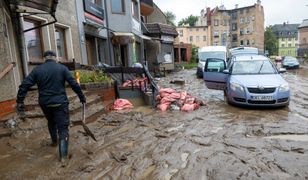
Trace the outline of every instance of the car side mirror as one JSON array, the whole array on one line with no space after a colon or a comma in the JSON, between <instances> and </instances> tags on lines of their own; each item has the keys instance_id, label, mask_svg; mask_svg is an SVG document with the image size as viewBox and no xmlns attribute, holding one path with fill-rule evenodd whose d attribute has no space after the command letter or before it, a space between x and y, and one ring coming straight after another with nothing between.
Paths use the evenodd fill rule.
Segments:
<instances>
[{"instance_id":1,"label":"car side mirror","mask_svg":"<svg viewBox=\"0 0 308 180\"><path fill-rule=\"evenodd\" d=\"M226 74L230 74L230 71L227 69L226 69L222 71L224 72L222 73Z\"/></svg>"},{"instance_id":2,"label":"car side mirror","mask_svg":"<svg viewBox=\"0 0 308 180\"><path fill-rule=\"evenodd\" d=\"M279 73L285 73L286 72L286 68L280 68L279 71Z\"/></svg>"}]
</instances>

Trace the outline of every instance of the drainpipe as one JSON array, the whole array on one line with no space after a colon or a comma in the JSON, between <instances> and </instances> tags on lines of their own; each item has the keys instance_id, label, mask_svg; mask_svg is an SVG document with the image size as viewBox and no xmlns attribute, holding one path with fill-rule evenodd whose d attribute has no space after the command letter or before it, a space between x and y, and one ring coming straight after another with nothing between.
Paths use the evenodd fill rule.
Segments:
<instances>
[{"instance_id":1,"label":"drainpipe","mask_svg":"<svg viewBox=\"0 0 308 180\"><path fill-rule=\"evenodd\" d=\"M109 25L108 16L108 12L106 6L107 8L107 4L106 0L104 0L104 8L106 12L106 25L107 29L106 27L107 33L107 38L109 57L110 61L110 65L114 65L111 57L111 47L110 36Z\"/></svg>"}]
</instances>

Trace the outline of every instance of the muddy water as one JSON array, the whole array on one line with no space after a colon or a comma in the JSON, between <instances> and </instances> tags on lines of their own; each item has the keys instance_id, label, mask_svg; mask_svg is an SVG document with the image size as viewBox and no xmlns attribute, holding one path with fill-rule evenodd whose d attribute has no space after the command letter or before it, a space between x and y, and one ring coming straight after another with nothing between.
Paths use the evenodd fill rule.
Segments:
<instances>
[{"instance_id":1,"label":"muddy water","mask_svg":"<svg viewBox=\"0 0 308 180\"><path fill-rule=\"evenodd\" d=\"M71 156L69 164L66 168L61 168L57 160L57 149L48 146L49 141L44 118L21 123L11 138L0 138L0 179L7 179L144 179L281 179L308 179L308 110L308 68L303 68L297 71L290 71L283 75L291 85L292 99L289 108L269 109L246 109L230 106L225 103L222 92L207 89L202 80L195 78L195 70L186 70L173 74L159 81L160 86L184 90L207 101L208 106L189 113L176 111L162 112L145 107L135 107L132 111L114 112L100 116L96 122L89 124L89 127L94 133L99 142L94 142L84 134L80 126L72 127L70 133L70 152ZM171 80L182 78L186 81L185 85L168 84Z\"/></svg>"}]
</instances>

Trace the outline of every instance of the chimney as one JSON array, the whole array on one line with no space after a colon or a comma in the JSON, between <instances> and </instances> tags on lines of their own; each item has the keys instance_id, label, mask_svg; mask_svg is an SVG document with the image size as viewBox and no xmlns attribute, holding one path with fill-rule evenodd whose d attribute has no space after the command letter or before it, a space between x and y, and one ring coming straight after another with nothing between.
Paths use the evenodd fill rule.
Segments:
<instances>
[{"instance_id":1,"label":"chimney","mask_svg":"<svg viewBox=\"0 0 308 180\"><path fill-rule=\"evenodd\" d=\"M208 26L211 25L211 11L210 7L207 7L206 9L207 23Z\"/></svg>"},{"instance_id":2,"label":"chimney","mask_svg":"<svg viewBox=\"0 0 308 180\"><path fill-rule=\"evenodd\" d=\"M235 4L235 9L238 9L238 4Z\"/></svg>"},{"instance_id":3,"label":"chimney","mask_svg":"<svg viewBox=\"0 0 308 180\"><path fill-rule=\"evenodd\" d=\"M257 5L261 5L261 0L257 0Z\"/></svg>"}]
</instances>

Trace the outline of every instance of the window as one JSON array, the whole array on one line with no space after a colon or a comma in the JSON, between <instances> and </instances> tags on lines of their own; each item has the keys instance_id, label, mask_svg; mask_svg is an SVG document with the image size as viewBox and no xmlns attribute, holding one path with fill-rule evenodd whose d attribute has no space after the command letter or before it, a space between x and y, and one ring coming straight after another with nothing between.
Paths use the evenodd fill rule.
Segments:
<instances>
[{"instance_id":1,"label":"window","mask_svg":"<svg viewBox=\"0 0 308 180\"><path fill-rule=\"evenodd\" d=\"M244 18L240 18L240 24L243 24L244 22Z\"/></svg>"},{"instance_id":2,"label":"window","mask_svg":"<svg viewBox=\"0 0 308 180\"><path fill-rule=\"evenodd\" d=\"M124 0L111 0L111 5L112 13L119 13L121 14L125 12L124 5Z\"/></svg>"},{"instance_id":3,"label":"window","mask_svg":"<svg viewBox=\"0 0 308 180\"><path fill-rule=\"evenodd\" d=\"M192 31L192 28L189 28L189 31Z\"/></svg>"},{"instance_id":4,"label":"window","mask_svg":"<svg viewBox=\"0 0 308 180\"><path fill-rule=\"evenodd\" d=\"M235 42L237 41L237 34L233 34L232 37L232 41Z\"/></svg>"},{"instance_id":5,"label":"window","mask_svg":"<svg viewBox=\"0 0 308 180\"><path fill-rule=\"evenodd\" d=\"M203 28L203 31L206 31L206 28Z\"/></svg>"},{"instance_id":6,"label":"window","mask_svg":"<svg viewBox=\"0 0 308 180\"><path fill-rule=\"evenodd\" d=\"M242 39L240 42L240 45L244 45L244 43Z\"/></svg>"},{"instance_id":7,"label":"window","mask_svg":"<svg viewBox=\"0 0 308 180\"><path fill-rule=\"evenodd\" d=\"M183 30L180 30L179 33L180 37L183 37Z\"/></svg>"},{"instance_id":8,"label":"window","mask_svg":"<svg viewBox=\"0 0 308 180\"><path fill-rule=\"evenodd\" d=\"M253 22L255 20L255 16L252 16L251 20L252 19Z\"/></svg>"},{"instance_id":9,"label":"window","mask_svg":"<svg viewBox=\"0 0 308 180\"><path fill-rule=\"evenodd\" d=\"M241 9L240 12L240 14L243 14L243 9Z\"/></svg>"},{"instance_id":10,"label":"window","mask_svg":"<svg viewBox=\"0 0 308 180\"><path fill-rule=\"evenodd\" d=\"M288 41L292 41L292 39L290 38L288 38Z\"/></svg>"},{"instance_id":11,"label":"window","mask_svg":"<svg viewBox=\"0 0 308 180\"><path fill-rule=\"evenodd\" d=\"M307 41L306 38L303 38L303 44L306 44Z\"/></svg>"},{"instance_id":12,"label":"window","mask_svg":"<svg viewBox=\"0 0 308 180\"><path fill-rule=\"evenodd\" d=\"M196 36L196 42L199 42L199 36Z\"/></svg>"},{"instance_id":13,"label":"window","mask_svg":"<svg viewBox=\"0 0 308 180\"><path fill-rule=\"evenodd\" d=\"M291 50L288 50L288 55L291 55Z\"/></svg>"},{"instance_id":14,"label":"window","mask_svg":"<svg viewBox=\"0 0 308 180\"><path fill-rule=\"evenodd\" d=\"M228 25L228 20L225 19L223 25L226 26Z\"/></svg>"},{"instance_id":15,"label":"window","mask_svg":"<svg viewBox=\"0 0 308 180\"><path fill-rule=\"evenodd\" d=\"M281 48L282 46L284 49L285 45L286 44L281 44Z\"/></svg>"},{"instance_id":16,"label":"window","mask_svg":"<svg viewBox=\"0 0 308 180\"><path fill-rule=\"evenodd\" d=\"M214 19L214 26L218 26L219 24L219 20L218 19Z\"/></svg>"},{"instance_id":17,"label":"window","mask_svg":"<svg viewBox=\"0 0 308 180\"><path fill-rule=\"evenodd\" d=\"M248 39L246 42L247 46L250 46L250 41Z\"/></svg>"},{"instance_id":18,"label":"window","mask_svg":"<svg viewBox=\"0 0 308 180\"><path fill-rule=\"evenodd\" d=\"M199 28L196 28L196 31L199 31Z\"/></svg>"},{"instance_id":19,"label":"window","mask_svg":"<svg viewBox=\"0 0 308 180\"><path fill-rule=\"evenodd\" d=\"M249 13L250 10L248 9L250 8L246 9L246 13Z\"/></svg>"},{"instance_id":20,"label":"window","mask_svg":"<svg viewBox=\"0 0 308 180\"><path fill-rule=\"evenodd\" d=\"M41 28L37 28L37 29L32 30L25 33L24 34L26 47L28 52L29 61L42 61L43 59L43 52L42 41ZM40 22L28 19L24 19L23 23L24 29L27 29L35 27L41 24Z\"/></svg>"},{"instance_id":21,"label":"window","mask_svg":"<svg viewBox=\"0 0 308 180\"><path fill-rule=\"evenodd\" d=\"M237 12L233 12L231 15L232 20L236 20L237 18Z\"/></svg>"},{"instance_id":22,"label":"window","mask_svg":"<svg viewBox=\"0 0 308 180\"><path fill-rule=\"evenodd\" d=\"M65 35L65 29L59 27L55 27L55 34L57 49L57 55L60 61L62 60L66 60L68 59L67 56L66 38Z\"/></svg>"},{"instance_id":23,"label":"window","mask_svg":"<svg viewBox=\"0 0 308 180\"><path fill-rule=\"evenodd\" d=\"M284 38L282 38L281 41L284 41Z\"/></svg>"},{"instance_id":24,"label":"window","mask_svg":"<svg viewBox=\"0 0 308 180\"><path fill-rule=\"evenodd\" d=\"M251 28L247 27L246 32L246 34L250 34L250 29Z\"/></svg>"},{"instance_id":25,"label":"window","mask_svg":"<svg viewBox=\"0 0 308 180\"><path fill-rule=\"evenodd\" d=\"M235 31L237 30L237 23L232 23L232 30Z\"/></svg>"},{"instance_id":26,"label":"window","mask_svg":"<svg viewBox=\"0 0 308 180\"><path fill-rule=\"evenodd\" d=\"M136 0L132 0L132 4L131 2L132 6L132 15L135 19L139 21L139 13L138 2Z\"/></svg>"},{"instance_id":27,"label":"window","mask_svg":"<svg viewBox=\"0 0 308 180\"><path fill-rule=\"evenodd\" d=\"M291 47L292 46L290 42L288 45L288 47Z\"/></svg>"},{"instance_id":28,"label":"window","mask_svg":"<svg viewBox=\"0 0 308 180\"><path fill-rule=\"evenodd\" d=\"M206 36L203 36L203 41L206 41Z\"/></svg>"},{"instance_id":29,"label":"window","mask_svg":"<svg viewBox=\"0 0 308 180\"><path fill-rule=\"evenodd\" d=\"M244 29L242 28L240 28L240 35L243 35L244 33Z\"/></svg>"},{"instance_id":30,"label":"window","mask_svg":"<svg viewBox=\"0 0 308 180\"><path fill-rule=\"evenodd\" d=\"M214 37L219 37L219 32L218 31L214 31Z\"/></svg>"},{"instance_id":31,"label":"window","mask_svg":"<svg viewBox=\"0 0 308 180\"><path fill-rule=\"evenodd\" d=\"M190 42L193 42L193 36L190 36Z\"/></svg>"},{"instance_id":32,"label":"window","mask_svg":"<svg viewBox=\"0 0 308 180\"><path fill-rule=\"evenodd\" d=\"M100 0L88 0L91 2L99 6L102 6L101 2L103 1Z\"/></svg>"},{"instance_id":33,"label":"window","mask_svg":"<svg viewBox=\"0 0 308 180\"><path fill-rule=\"evenodd\" d=\"M249 24L250 23L250 19L249 15L246 19L246 23Z\"/></svg>"}]
</instances>

